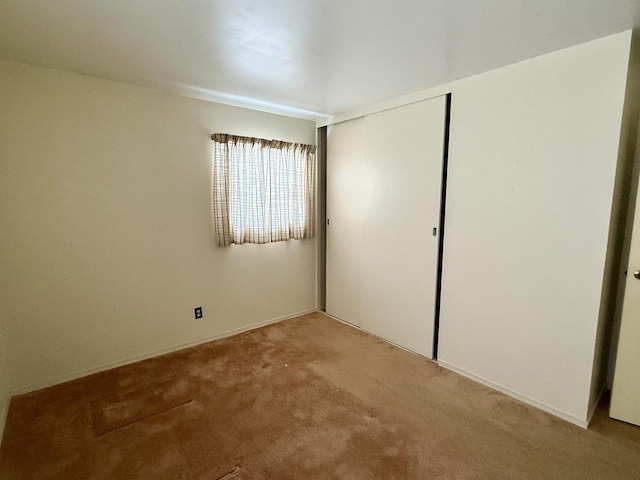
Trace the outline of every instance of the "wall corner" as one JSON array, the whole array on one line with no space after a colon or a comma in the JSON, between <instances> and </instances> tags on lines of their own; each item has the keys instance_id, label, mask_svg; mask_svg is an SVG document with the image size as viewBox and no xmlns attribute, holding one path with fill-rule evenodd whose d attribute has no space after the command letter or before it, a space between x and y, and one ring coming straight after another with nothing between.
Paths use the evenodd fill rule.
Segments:
<instances>
[{"instance_id":1,"label":"wall corner","mask_svg":"<svg viewBox=\"0 0 640 480\"><path fill-rule=\"evenodd\" d=\"M640 31L629 31L628 63L621 121L617 163L609 229L606 260L603 279L597 334L594 349L594 355L588 411L594 410L604 390L611 387L621 316L625 282L625 272L628 261L635 200L638 188L638 162L636 158L636 150L640 110Z\"/></svg>"}]
</instances>

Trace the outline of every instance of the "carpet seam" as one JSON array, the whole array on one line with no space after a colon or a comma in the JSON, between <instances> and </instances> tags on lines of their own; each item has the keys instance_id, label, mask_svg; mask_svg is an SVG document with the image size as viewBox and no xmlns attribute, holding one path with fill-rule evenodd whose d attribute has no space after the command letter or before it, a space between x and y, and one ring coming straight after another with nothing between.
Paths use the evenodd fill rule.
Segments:
<instances>
[{"instance_id":1,"label":"carpet seam","mask_svg":"<svg viewBox=\"0 0 640 480\"><path fill-rule=\"evenodd\" d=\"M99 438L122 428L124 428L140 422L160 414L165 413L176 408L183 406L192 402L194 399L190 399L184 402L174 405L168 408L154 413L137 419L136 420L107 431L98 435L94 435L94 438Z\"/></svg>"}]
</instances>

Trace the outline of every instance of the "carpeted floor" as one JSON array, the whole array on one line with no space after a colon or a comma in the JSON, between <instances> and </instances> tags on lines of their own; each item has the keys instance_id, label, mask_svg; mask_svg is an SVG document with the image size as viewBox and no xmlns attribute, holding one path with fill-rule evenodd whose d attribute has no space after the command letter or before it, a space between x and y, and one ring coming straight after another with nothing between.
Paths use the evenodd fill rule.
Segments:
<instances>
[{"instance_id":1,"label":"carpeted floor","mask_svg":"<svg viewBox=\"0 0 640 480\"><path fill-rule=\"evenodd\" d=\"M13 398L0 455L0 479L81 480L124 479L166 480L333 479L340 480L383 479L640 479L640 429L609 419L605 407L599 410L590 430L584 430L443 369L432 362L392 346L320 314L313 314L25 395Z\"/></svg>"}]
</instances>

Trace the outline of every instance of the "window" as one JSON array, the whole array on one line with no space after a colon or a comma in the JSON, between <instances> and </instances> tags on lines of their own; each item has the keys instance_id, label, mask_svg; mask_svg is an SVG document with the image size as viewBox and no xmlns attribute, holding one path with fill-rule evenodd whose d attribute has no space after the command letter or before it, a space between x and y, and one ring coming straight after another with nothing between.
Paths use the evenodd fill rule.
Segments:
<instances>
[{"instance_id":1,"label":"window","mask_svg":"<svg viewBox=\"0 0 640 480\"><path fill-rule=\"evenodd\" d=\"M315 212L315 146L214 133L213 192L214 218L218 246L247 243L266 243L294 239L310 238L314 236Z\"/></svg>"}]
</instances>

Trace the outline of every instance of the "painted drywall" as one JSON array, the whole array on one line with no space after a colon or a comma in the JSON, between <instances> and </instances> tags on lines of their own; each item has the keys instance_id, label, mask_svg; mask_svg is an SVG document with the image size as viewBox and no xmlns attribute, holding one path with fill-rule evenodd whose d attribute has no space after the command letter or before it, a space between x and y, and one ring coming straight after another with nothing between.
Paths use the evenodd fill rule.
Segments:
<instances>
[{"instance_id":1,"label":"painted drywall","mask_svg":"<svg viewBox=\"0 0 640 480\"><path fill-rule=\"evenodd\" d=\"M628 263L637 192L640 167L637 145L639 145L640 77L640 34L635 30L632 37L626 93L619 153L620 165L616 180L616 185L621 198L614 198L614 209L612 213L612 230L610 234L610 246L614 241L621 246L617 250L619 263L610 275L617 282L611 292L612 297L605 315L614 317L609 331L605 330L603 342L605 348L601 353L608 355L606 384L602 386L603 380L600 372L594 372L594 395L604 387L612 389L614 375L626 280L625 272Z\"/></svg>"},{"instance_id":2,"label":"painted drywall","mask_svg":"<svg viewBox=\"0 0 640 480\"><path fill-rule=\"evenodd\" d=\"M456 83L453 96L439 353L439 360L546 406L581 424L587 419L611 213L630 47L631 32L626 32L479 75Z\"/></svg>"},{"instance_id":3,"label":"painted drywall","mask_svg":"<svg viewBox=\"0 0 640 480\"><path fill-rule=\"evenodd\" d=\"M581 425L586 425L590 408L602 384L611 314L600 298L614 293L610 276L615 262L607 264L609 277L604 278L614 197L621 207L630 184L615 181L619 147L632 148L631 135L636 99L625 97L631 44L631 30L475 76L336 115L326 123L333 124L452 92L452 108L439 353L439 363ZM620 243L613 224L611 248Z\"/></svg>"},{"instance_id":4,"label":"painted drywall","mask_svg":"<svg viewBox=\"0 0 640 480\"><path fill-rule=\"evenodd\" d=\"M632 239L628 265L629 272L626 279L626 285L624 299L624 306L620 328L620 335L615 368L615 376L611 395L610 416L617 419L640 426L640 383L638 379L638 372L640 368L640 351L637 347L640 343L640 322L638 321L640 308L640 284L633 273L640 265L640 218L638 214L640 206L637 202L633 209L636 213L632 226Z\"/></svg>"},{"instance_id":5,"label":"painted drywall","mask_svg":"<svg viewBox=\"0 0 640 480\"><path fill-rule=\"evenodd\" d=\"M24 391L109 366L250 327L257 324L316 309L316 239L222 248L216 246L211 218L211 193L212 131L315 144L315 126L313 122L175 96L124 84L2 61L0 65L0 257L0 308L12 391ZM193 308L203 307L204 319L194 321Z\"/></svg>"},{"instance_id":6,"label":"painted drywall","mask_svg":"<svg viewBox=\"0 0 640 480\"><path fill-rule=\"evenodd\" d=\"M4 335L2 334L2 330L0 327L0 444L3 435L6 418L8 411L10 399L10 380L9 373L6 361L4 345Z\"/></svg>"}]
</instances>

